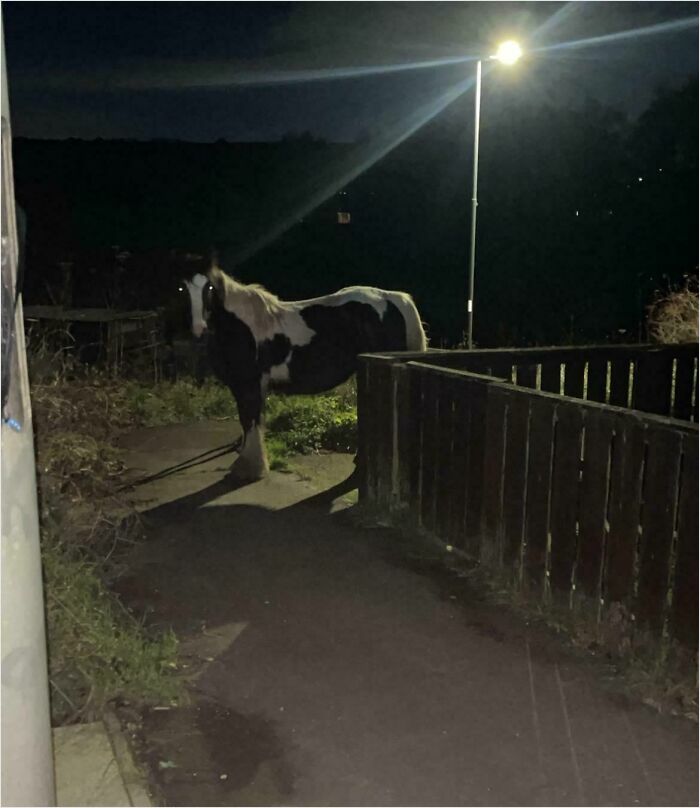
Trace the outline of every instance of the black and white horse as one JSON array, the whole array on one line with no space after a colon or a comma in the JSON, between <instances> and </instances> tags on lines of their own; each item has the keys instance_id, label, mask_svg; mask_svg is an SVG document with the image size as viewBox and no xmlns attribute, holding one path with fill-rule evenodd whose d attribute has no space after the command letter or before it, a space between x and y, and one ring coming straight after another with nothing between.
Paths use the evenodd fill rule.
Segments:
<instances>
[{"instance_id":1,"label":"black and white horse","mask_svg":"<svg viewBox=\"0 0 700 808\"><path fill-rule=\"evenodd\" d=\"M196 256L189 256L181 288L189 293L193 335L198 338L206 337L210 363L215 374L230 389L236 400L243 433L243 444L232 470L240 479L251 480L262 478L268 470L263 434L262 414L267 390L293 394L312 394L327 391L341 384L356 372L358 354L387 351L426 351L426 337L417 308L409 294L361 286L349 287L327 296L301 301L283 301L261 286L242 284L222 271L216 264Z\"/></svg>"}]
</instances>

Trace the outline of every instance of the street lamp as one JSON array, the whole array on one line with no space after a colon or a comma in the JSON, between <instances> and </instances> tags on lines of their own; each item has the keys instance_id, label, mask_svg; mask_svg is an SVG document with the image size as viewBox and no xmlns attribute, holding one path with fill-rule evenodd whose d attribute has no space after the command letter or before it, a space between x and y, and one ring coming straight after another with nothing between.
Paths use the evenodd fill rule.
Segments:
<instances>
[{"instance_id":1,"label":"street lamp","mask_svg":"<svg viewBox=\"0 0 700 808\"><path fill-rule=\"evenodd\" d=\"M476 235L477 191L479 135L481 92L482 60L477 61L475 92L475 117L473 171L472 205L468 293L467 328L467 346L470 351L473 346L473 318L475 251ZM518 43L511 39L500 44L495 54L489 57L490 60L495 60L505 65L510 66L516 63L522 55L522 50Z\"/></svg>"}]
</instances>

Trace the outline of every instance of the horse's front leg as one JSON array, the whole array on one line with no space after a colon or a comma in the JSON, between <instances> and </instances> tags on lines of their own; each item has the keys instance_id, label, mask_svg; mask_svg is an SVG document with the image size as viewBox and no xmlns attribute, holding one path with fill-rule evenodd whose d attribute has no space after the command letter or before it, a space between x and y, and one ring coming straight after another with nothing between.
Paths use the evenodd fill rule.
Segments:
<instances>
[{"instance_id":1,"label":"horse's front leg","mask_svg":"<svg viewBox=\"0 0 700 808\"><path fill-rule=\"evenodd\" d=\"M232 473L241 480L252 481L260 479L268 473L269 467L264 442L264 433L262 420L263 406L263 395L260 380L253 379L248 382L232 385L231 389L237 403L240 421L243 432L243 442L238 457L232 467Z\"/></svg>"}]
</instances>

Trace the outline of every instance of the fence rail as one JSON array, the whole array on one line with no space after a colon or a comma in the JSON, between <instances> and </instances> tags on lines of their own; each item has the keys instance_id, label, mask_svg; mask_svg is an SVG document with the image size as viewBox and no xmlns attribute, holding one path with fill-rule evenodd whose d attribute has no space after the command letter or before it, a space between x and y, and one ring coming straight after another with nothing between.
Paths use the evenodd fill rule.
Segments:
<instances>
[{"instance_id":1,"label":"fence rail","mask_svg":"<svg viewBox=\"0 0 700 808\"><path fill-rule=\"evenodd\" d=\"M362 500L384 509L408 508L415 524L509 578L513 585L544 601L591 609L599 620L614 603L623 606L633 623L657 638L666 632L685 646L697 649L698 553L698 426L692 422L614 405L613 391L625 391L627 401L692 417L698 403L691 393L697 382L697 345L672 348L535 349L520 351L443 352L363 357L358 378L359 450ZM613 370L626 365L626 381Z\"/></svg>"}]
</instances>

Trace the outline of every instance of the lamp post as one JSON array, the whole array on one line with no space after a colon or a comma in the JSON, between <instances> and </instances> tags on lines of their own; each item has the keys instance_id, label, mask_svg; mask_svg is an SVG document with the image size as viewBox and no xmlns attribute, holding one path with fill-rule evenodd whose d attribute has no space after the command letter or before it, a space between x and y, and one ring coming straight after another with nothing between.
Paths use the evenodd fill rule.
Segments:
<instances>
[{"instance_id":1,"label":"lamp post","mask_svg":"<svg viewBox=\"0 0 700 808\"><path fill-rule=\"evenodd\" d=\"M473 346L474 287L476 232L478 169L481 93L482 63L481 59L477 61L475 91L475 114L473 168L472 189L472 206L469 263L467 320L467 346L470 351ZM522 51L517 42L510 40L502 43L498 48L496 53L488 58L509 66L515 64L522 55Z\"/></svg>"}]
</instances>

